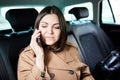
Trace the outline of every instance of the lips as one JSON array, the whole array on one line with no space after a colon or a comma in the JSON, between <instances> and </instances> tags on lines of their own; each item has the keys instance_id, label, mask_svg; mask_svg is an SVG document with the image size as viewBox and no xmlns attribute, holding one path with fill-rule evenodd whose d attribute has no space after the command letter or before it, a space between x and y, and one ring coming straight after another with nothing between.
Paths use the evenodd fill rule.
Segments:
<instances>
[{"instance_id":1,"label":"lips","mask_svg":"<svg viewBox=\"0 0 120 80\"><path fill-rule=\"evenodd\" d=\"M54 37L45 37L45 39L49 39L50 40L54 39Z\"/></svg>"}]
</instances>

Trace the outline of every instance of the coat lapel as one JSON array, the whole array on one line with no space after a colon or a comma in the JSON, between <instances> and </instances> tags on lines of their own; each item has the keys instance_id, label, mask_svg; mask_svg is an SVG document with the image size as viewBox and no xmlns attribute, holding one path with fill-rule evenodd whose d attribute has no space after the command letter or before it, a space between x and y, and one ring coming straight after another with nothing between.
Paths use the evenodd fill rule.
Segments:
<instances>
[{"instance_id":1,"label":"coat lapel","mask_svg":"<svg viewBox=\"0 0 120 80\"><path fill-rule=\"evenodd\" d=\"M74 60L73 56L70 55L70 51L69 50L65 50L59 53L66 55L65 58L65 60L61 59L57 54L60 54L58 53L56 54L52 52L48 52L46 55L46 59L47 58L45 61L47 66L51 68L59 69L63 69L67 70L65 69L69 70L67 69L71 70L72 68L71 69L70 65L66 64L72 62L73 60L74 62Z\"/></svg>"}]
</instances>

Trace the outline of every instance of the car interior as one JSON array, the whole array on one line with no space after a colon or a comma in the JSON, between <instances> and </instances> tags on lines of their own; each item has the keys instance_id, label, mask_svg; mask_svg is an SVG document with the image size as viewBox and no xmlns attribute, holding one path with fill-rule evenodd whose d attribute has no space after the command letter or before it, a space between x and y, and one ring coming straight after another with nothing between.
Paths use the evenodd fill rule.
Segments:
<instances>
[{"instance_id":1,"label":"car interior","mask_svg":"<svg viewBox=\"0 0 120 80\"><path fill-rule=\"evenodd\" d=\"M89 9L87 7L83 6L75 6L71 7L68 11L69 14L74 16L76 20L71 20L67 21L66 19L67 27L68 41L73 43L78 47L79 55L83 62L87 64L89 67L92 74L95 79L96 80L100 80L102 79L97 78L101 75L97 75L95 71L96 71L96 65L100 62L104 60L109 55L111 51L118 49L119 51L120 44L119 39L120 41L119 35L120 37L120 25L115 23L116 24L112 24L102 23L102 17L100 14L102 11L102 6L103 0L70 0L69 2L65 0L60 0L58 1L52 0L52 2L48 0L44 0L26 1L28 0L20 1L16 0L13 0L9 1L1 1L0 4L1 5L0 7L16 5L29 5L33 4L38 6L39 5L47 6L48 5L55 5L59 7L63 11L66 6L68 6L80 3L81 4L88 3L86 2L91 2L93 5L93 19L85 19L91 14ZM0 80L17 80L17 64L20 52L27 46L29 45L32 33L33 33L34 23L39 12L34 8L32 7L30 8L22 8L10 9L6 11L5 16L6 22L7 20L11 27L10 29L0 30L0 76ZM109 80L111 79L107 79L107 76L104 76L104 78L102 80ZM113 80L119 80L120 78L120 77L116 78L113 78ZM1 25L4 27L7 27L3 25ZM120 71L119 69L118 73ZM105 0L108 1L110 0Z\"/></svg>"}]
</instances>

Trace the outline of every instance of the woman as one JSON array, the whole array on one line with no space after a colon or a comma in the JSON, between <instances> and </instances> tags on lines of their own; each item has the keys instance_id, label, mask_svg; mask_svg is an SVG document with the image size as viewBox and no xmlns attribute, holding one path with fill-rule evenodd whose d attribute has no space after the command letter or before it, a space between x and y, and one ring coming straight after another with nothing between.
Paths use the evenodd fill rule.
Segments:
<instances>
[{"instance_id":1,"label":"woman","mask_svg":"<svg viewBox=\"0 0 120 80\"><path fill-rule=\"evenodd\" d=\"M35 23L33 36L32 34L30 45L24 49L21 53L19 57L18 68L18 80L81 80L94 80L89 70L88 66L81 62L80 58L78 56L78 51L76 47L70 43L66 42L67 38L66 27L66 22L62 13L59 8L58 8L55 6L47 6L39 13Z\"/></svg>"}]
</instances>

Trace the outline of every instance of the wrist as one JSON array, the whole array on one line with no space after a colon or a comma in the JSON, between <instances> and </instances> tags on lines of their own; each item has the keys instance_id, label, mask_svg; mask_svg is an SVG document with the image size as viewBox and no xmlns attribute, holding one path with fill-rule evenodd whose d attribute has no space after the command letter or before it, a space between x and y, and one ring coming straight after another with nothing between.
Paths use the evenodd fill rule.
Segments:
<instances>
[{"instance_id":1,"label":"wrist","mask_svg":"<svg viewBox=\"0 0 120 80\"><path fill-rule=\"evenodd\" d=\"M44 59L40 58L42 59L38 58L40 59L36 58L36 64L40 71L44 71Z\"/></svg>"}]
</instances>

